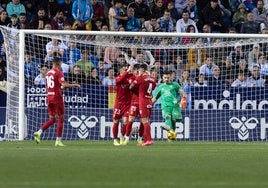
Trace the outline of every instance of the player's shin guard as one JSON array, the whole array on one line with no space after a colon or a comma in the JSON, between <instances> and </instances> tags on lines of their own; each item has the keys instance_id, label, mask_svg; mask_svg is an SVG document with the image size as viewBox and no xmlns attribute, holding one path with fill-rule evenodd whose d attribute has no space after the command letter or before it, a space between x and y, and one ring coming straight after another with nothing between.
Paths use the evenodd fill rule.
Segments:
<instances>
[{"instance_id":1,"label":"player's shin guard","mask_svg":"<svg viewBox=\"0 0 268 188\"><path fill-rule=\"evenodd\" d=\"M49 127L55 123L56 119L54 118L50 118L49 120L44 123L41 127L41 130L44 131L49 128Z\"/></svg>"},{"instance_id":2,"label":"player's shin guard","mask_svg":"<svg viewBox=\"0 0 268 188\"><path fill-rule=\"evenodd\" d=\"M118 130L119 122L115 123L114 122L112 129L113 134L113 138L116 139L118 138Z\"/></svg>"},{"instance_id":3,"label":"player's shin guard","mask_svg":"<svg viewBox=\"0 0 268 188\"><path fill-rule=\"evenodd\" d=\"M61 137L60 138L62 137L63 127L64 117L63 116L58 118L57 131L57 137Z\"/></svg>"}]
</instances>

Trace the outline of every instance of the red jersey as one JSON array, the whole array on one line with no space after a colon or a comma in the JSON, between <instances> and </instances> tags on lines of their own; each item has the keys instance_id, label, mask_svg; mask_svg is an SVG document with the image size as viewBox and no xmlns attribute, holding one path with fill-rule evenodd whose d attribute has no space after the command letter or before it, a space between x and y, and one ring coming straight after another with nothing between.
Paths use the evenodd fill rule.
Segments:
<instances>
[{"instance_id":1,"label":"red jersey","mask_svg":"<svg viewBox=\"0 0 268 188\"><path fill-rule=\"evenodd\" d=\"M116 86L116 93L115 106L119 105L120 104L130 105L131 97L131 91L129 89L129 82L128 78L129 78L133 75L126 72L120 75L115 78Z\"/></svg>"},{"instance_id":2,"label":"red jersey","mask_svg":"<svg viewBox=\"0 0 268 188\"><path fill-rule=\"evenodd\" d=\"M138 89L139 88L135 87L131 89L131 104L137 105L139 101L138 90ZM135 82L133 81L135 81L137 77L134 75L133 76L129 78L129 83L131 84Z\"/></svg>"},{"instance_id":3,"label":"red jersey","mask_svg":"<svg viewBox=\"0 0 268 188\"><path fill-rule=\"evenodd\" d=\"M156 82L155 78L147 74L145 74L138 77L137 76L136 82L139 88L139 105L152 105L152 92L156 86Z\"/></svg>"},{"instance_id":4,"label":"red jersey","mask_svg":"<svg viewBox=\"0 0 268 188\"><path fill-rule=\"evenodd\" d=\"M63 99L62 94L61 84L65 82L65 80L62 72L56 68L53 68L47 72L46 76L46 80L47 96L47 102L50 103L63 103Z\"/></svg>"}]
</instances>

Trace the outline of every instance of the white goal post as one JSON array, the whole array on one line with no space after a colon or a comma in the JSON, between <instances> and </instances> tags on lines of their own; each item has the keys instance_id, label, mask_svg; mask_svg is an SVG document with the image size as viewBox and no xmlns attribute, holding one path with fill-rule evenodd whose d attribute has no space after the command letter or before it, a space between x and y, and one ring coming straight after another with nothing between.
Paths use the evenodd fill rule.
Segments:
<instances>
[{"instance_id":1,"label":"white goal post","mask_svg":"<svg viewBox=\"0 0 268 188\"><path fill-rule=\"evenodd\" d=\"M268 65L262 65L258 59L262 54L267 61L268 49L268 37L264 34L231 34L213 33L209 34L199 33L125 32L81 31L63 30L59 31L53 30L15 30L5 27L0 27L4 37L7 59L7 81L6 85L7 93L6 122L5 137L9 140L28 140L33 138L32 133L38 129L47 117L44 86L37 85L25 75L25 61L26 55L30 54L31 60L38 64L38 71L45 64L50 61L46 45L53 38L57 40L58 47L63 49L60 57L64 58L71 43L75 43L80 55L85 52L89 55L88 60L92 62L94 66L98 68L98 62L107 60L104 58L113 58L114 54L109 54L109 47L121 51L115 58L122 58L130 64L137 62L142 53L142 61L148 63L150 68L159 69L159 64L163 69L174 70L184 88L189 94L188 108L183 111L184 121L177 124L177 140L204 141L238 141L242 140L253 141L262 141L267 139L266 132L267 125L265 117L268 103L268 98L266 78L268 74ZM112 86L95 85L88 83L88 77L81 90L72 89L64 93L66 108L66 113L64 125L64 139L108 140L112 138L110 128L112 124L111 114L114 95L114 90ZM219 67L222 74L231 74L224 68L226 61L231 61L234 76L225 75L223 80L231 82L223 86L209 85L207 87L195 86L200 76L205 75L206 83L210 84L211 80L205 69L200 67L207 63L207 58L211 58L215 67ZM247 67L246 80L250 78L254 67L258 65L263 82L263 86L256 86L248 80L245 87L232 87L231 85L239 74L238 68L244 61ZM166 139L166 133L160 129L159 125L164 124L159 103L154 106L151 122L153 138L157 140ZM63 61L66 65L63 69L67 79L75 64L81 57L74 63ZM235 60L231 53L240 47L244 56ZM55 127L44 134L43 139L54 139ZM183 70L188 70L189 79L182 80ZM111 67L111 63L104 62L106 71ZM255 47L259 48L260 53L253 52ZM90 74L89 70L85 70L86 77ZM161 72L157 71L160 78ZM180 60L182 64L176 63Z\"/></svg>"}]
</instances>

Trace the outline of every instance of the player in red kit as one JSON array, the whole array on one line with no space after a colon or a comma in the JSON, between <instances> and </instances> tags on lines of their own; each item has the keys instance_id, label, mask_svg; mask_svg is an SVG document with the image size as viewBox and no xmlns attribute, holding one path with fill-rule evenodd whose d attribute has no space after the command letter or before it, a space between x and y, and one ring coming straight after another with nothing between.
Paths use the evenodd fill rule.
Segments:
<instances>
[{"instance_id":1,"label":"player in red kit","mask_svg":"<svg viewBox=\"0 0 268 188\"><path fill-rule=\"evenodd\" d=\"M75 87L80 88L80 84L70 84L66 82L65 81L64 77L62 72L60 71L62 62L60 58L54 56L53 61L53 66L51 70L47 72L46 77L47 100L48 108L49 120L45 122L37 132L34 132L34 140L38 143L40 143L40 138L42 133L52 125L56 122L56 117L57 119L57 126L56 139L55 146L64 146L64 145L61 140L62 138L63 126L65 109L64 107L64 103L62 93L62 89L66 89L68 88Z\"/></svg>"},{"instance_id":2,"label":"player in red kit","mask_svg":"<svg viewBox=\"0 0 268 188\"><path fill-rule=\"evenodd\" d=\"M113 125L112 129L114 142L112 143L116 146L118 146L123 143L123 136L121 140L120 138L120 144L118 141L118 129L120 120L123 119L122 133L124 136L125 132L125 127L128 121L128 111L130 106L131 98L131 93L129 89L129 81L128 79L134 74L130 73L132 72L132 68L131 65L128 69L128 64L121 64L119 70L119 75L115 78L116 86L116 96L115 103L113 111Z\"/></svg>"},{"instance_id":3,"label":"player in red kit","mask_svg":"<svg viewBox=\"0 0 268 188\"><path fill-rule=\"evenodd\" d=\"M139 99L138 88L136 87L132 87L131 90L131 103L129 111L129 115L128 122L126 125L126 128L125 139L122 145L126 145L129 144L129 139L132 129L132 125L134 121L139 114ZM136 79L138 75L139 64L135 64L133 67L133 76L129 78L129 83L132 84ZM143 126L141 122L139 129L138 138L138 140L136 141L140 142L142 141L143 131Z\"/></svg>"},{"instance_id":4,"label":"player in red kit","mask_svg":"<svg viewBox=\"0 0 268 188\"><path fill-rule=\"evenodd\" d=\"M144 141L140 144L137 145L139 146L148 146L153 144L153 142L151 136L151 131L149 119L151 115L152 107L152 92L156 86L156 81L154 77L150 76L150 75L147 71L148 66L145 64L141 64L139 67L139 75L132 85L129 87L133 87L137 86L139 88L138 93L139 91L139 110L141 121L144 127L144 133L143 138L144 136Z\"/></svg>"}]
</instances>

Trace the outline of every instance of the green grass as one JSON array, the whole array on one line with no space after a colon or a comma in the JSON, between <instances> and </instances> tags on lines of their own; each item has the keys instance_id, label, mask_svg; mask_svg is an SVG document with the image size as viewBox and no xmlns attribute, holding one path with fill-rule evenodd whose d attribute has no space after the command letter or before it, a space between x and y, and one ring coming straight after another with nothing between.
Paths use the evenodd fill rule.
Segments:
<instances>
[{"instance_id":1,"label":"green grass","mask_svg":"<svg viewBox=\"0 0 268 188\"><path fill-rule=\"evenodd\" d=\"M62 148L54 147L54 141L43 141L38 145L32 141L24 141L20 142L0 142L0 188L41 188L58 187L68 188L72 187L103 188L135 188L151 187L158 188L195 188L241 188L253 187L256 188L268 188L268 143L262 142L222 142L175 142L171 143L165 142L156 142L152 147L136 147L136 141L127 146L113 146L111 141L107 142L103 141L65 141L66 147Z\"/></svg>"}]
</instances>

